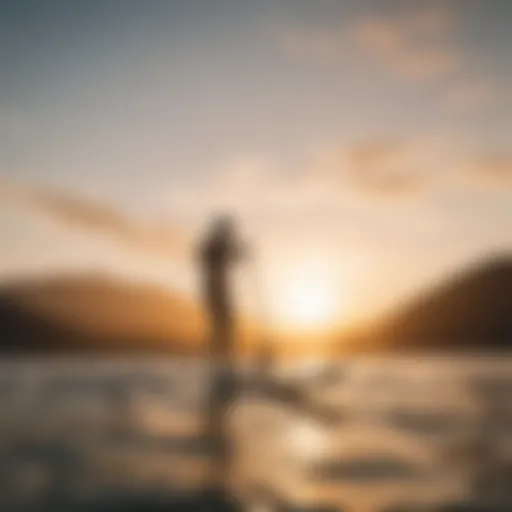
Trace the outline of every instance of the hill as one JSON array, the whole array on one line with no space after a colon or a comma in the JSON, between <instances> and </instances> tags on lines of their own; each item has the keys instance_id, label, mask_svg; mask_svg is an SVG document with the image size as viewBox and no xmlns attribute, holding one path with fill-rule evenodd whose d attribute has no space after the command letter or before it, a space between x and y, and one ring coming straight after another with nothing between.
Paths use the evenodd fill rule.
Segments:
<instances>
[{"instance_id":1,"label":"hill","mask_svg":"<svg viewBox=\"0 0 512 512\"><path fill-rule=\"evenodd\" d=\"M190 302L179 296L151 286L126 283L103 276L93 275L49 278L20 281L5 285L0 290L0 351L15 353L22 352L93 352L158 351L186 353L197 350L202 334L204 322L199 311Z\"/></svg>"},{"instance_id":2,"label":"hill","mask_svg":"<svg viewBox=\"0 0 512 512\"><path fill-rule=\"evenodd\" d=\"M358 350L396 350L405 351L421 349L450 350L499 350L512 348L512 255L501 255L470 267L460 272L447 281L425 292L376 324L370 329L346 340L343 346Z\"/></svg>"},{"instance_id":3,"label":"hill","mask_svg":"<svg viewBox=\"0 0 512 512\"><path fill-rule=\"evenodd\" d=\"M0 353L98 353L161 352L185 354L204 353L205 321L198 307L185 298L154 286L130 283L99 275L80 275L15 281L0 287ZM406 352L421 350L502 350L512 348L512 256L506 255L488 260L460 272L445 282L433 287L364 331L345 335L342 343L328 349L329 353ZM253 324L242 323L239 328L239 339L242 352L251 352L254 341L258 339ZM304 357L310 350L301 355L293 353L285 357ZM314 342L311 354L319 349Z\"/></svg>"}]
</instances>

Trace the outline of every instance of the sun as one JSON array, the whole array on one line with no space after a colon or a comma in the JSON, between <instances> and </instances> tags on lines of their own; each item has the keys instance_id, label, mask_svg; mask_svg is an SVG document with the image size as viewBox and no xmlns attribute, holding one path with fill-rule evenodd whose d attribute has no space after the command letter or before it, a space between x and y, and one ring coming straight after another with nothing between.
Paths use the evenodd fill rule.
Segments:
<instances>
[{"instance_id":1,"label":"sun","mask_svg":"<svg viewBox=\"0 0 512 512\"><path fill-rule=\"evenodd\" d=\"M277 322L282 328L297 330L323 330L332 327L336 322L343 305L342 292L340 285L333 267L325 261L304 261L293 265L282 271L275 281L275 290L273 296L273 311Z\"/></svg>"},{"instance_id":2,"label":"sun","mask_svg":"<svg viewBox=\"0 0 512 512\"><path fill-rule=\"evenodd\" d=\"M298 326L314 326L321 325L330 320L334 312L334 296L327 283L321 282L311 282L303 281L289 285L288 289L283 291L283 302L281 309L283 316L283 321L288 321Z\"/></svg>"}]
</instances>

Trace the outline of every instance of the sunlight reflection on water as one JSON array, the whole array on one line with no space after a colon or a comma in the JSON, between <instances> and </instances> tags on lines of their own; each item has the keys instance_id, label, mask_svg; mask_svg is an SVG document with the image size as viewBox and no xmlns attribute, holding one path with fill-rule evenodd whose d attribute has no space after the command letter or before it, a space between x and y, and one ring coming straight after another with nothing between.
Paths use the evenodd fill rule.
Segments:
<instances>
[{"instance_id":1,"label":"sunlight reflection on water","mask_svg":"<svg viewBox=\"0 0 512 512\"><path fill-rule=\"evenodd\" d=\"M431 502L467 499L512 503L508 482L512 481L512 366L511 358L443 358L358 359L336 365L328 381L316 380L314 374L287 369L288 377L307 386L316 401L345 412L343 422L335 428L322 426L276 402L254 396L243 396L233 410L233 438L237 448L235 487L250 488L252 482L270 481L274 489L290 499L339 503L351 510L381 510L395 502ZM5 360L0 363L0 399L3 407L0 422L0 510L44 510L43 505L58 496L76 499L112 493L171 492L178 488L201 486L204 481L208 448L203 437L202 410L204 406L206 380L205 365L200 361L150 359L142 360L67 360L53 361Z\"/></svg>"}]
</instances>

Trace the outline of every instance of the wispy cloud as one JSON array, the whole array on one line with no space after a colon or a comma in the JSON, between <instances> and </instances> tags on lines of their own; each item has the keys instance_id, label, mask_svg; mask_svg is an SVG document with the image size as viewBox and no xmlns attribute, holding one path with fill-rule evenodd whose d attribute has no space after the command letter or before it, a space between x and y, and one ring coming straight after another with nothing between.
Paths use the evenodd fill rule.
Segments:
<instances>
[{"instance_id":1,"label":"wispy cloud","mask_svg":"<svg viewBox=\"0 0 512 512\"><path fill-rule=\"evenodd\" d=\"M375 200L386 199L384 200L415 197L427 190L431 176L429 169L430 150L427 145L417 141L375 137L325 151L319 158L313 170L317 176L325 176L340 188L350 190L360 198Z\"/></svg>"},{"instance_id":2,"label":"wispy cloud","mask_svg":"<svg viewBox=\"0 0 512 512\"><path fill-rule=\"evenodd\" d=\"M382 137L376 137L358 142L327 146L308 150L291 167L274 159L248 155L237 157L217 167L210 180L187 190L176 191L172 203L178 211L191 211L199 217L218 210L227 210L238 212L244 217L285 219L326 217L346 208L348 204L386 203L417 198L428 190L433 176L431 170L434 146L419 140L398 140Z\"/></svg>"},{"instance_id":3,"label":"wispy cloud","mask_svg":"<svg viewBox=\"0 0 512 512\"><path fill-rule=\"evenodd\" d=\"M63 193L55 190L23 184L1 181L0 186L0 200L14 207L35 213L67 227L107 237L116 242L121 243L131 249L147 253L162 258L182 258L186 253L188 245L187 237L175 227L161 227L143 224L133 219L112 205Z\"/></svg>"},{"instance_id":4,"label":"wispy cloud","mask_svg":"<svg viewBox=\"0 0 512 512\"><path fill-rule=\"evenodd\" d=\"M346 150L346 155L351 166L353 179L359 187L365 190L393 196L415 194L425 189L425 176L417 160L418 154L413 143L400 141L386 140L371 140L352 146Z\"/></svg>"},{"instance_id":5,"label":"wispy cloud","mask_svg":"<svg viewBox=\"0 0 512 512\"><path fill-rule=\"evenodd\" d=\"M454 40L455 18L452 12L444 8L411 8L394 16L386 16L373 13L355 17L337 24L331 24L327 26L303 26L287 27L281 31L281 42L285 50L292 54L327 61L334 62L342 57L355 57L370 64L380 66L383 70L401 78L417 81L429 80L448 75L460 69L464 64L465 56Z\"/></svg>"},{"instance_id":6,"label":"wispy cloud","mask_svg":"<svg viewBox=\"0 0 512 512\"><path fill-rule=\"evenodd\" d=\"M495 153L477 158L467 164L467 174L474 184L484 186L507 187L512 187L512 153Z\"/></svg>"},{"instance_id":7,"label":"wispy cloud","mask_svg":"<svg viewBox=\"0 0 512 512\"><path fill-rule=\"evenodd\" d=\"M340 21L318 24L306 23L286 26L279 29L279 36L282 49L289 55L316 62L330 67L337 66L354 65L376 71L382 76L407 84L442 84L443 88L439 95L440 106L453 113L462 114L482 111L495 105L500 89L481 71L480 66L487 56L483 53L476 55L465 46L461 28L463 16L459 8L436 2L409 4L399 11L380 13L376 10L351 16Z\"/></svg>"},{"instance_id":8,"label":"wispy cloud","mask_svg":"<svg viewBox=\"0 0 512 512\"><path fill-rule=\"evenodd\" d=\"M465 56L455 42L453 35L455 25L453 14L449 11L437 8L412 11L393 18L373 15L366 16L355 20L349 30L349 39L368 58L392 73L408 80L421 81L431 80L449 75L461 69L464 65Z\"/></svg>"}]
</instances>

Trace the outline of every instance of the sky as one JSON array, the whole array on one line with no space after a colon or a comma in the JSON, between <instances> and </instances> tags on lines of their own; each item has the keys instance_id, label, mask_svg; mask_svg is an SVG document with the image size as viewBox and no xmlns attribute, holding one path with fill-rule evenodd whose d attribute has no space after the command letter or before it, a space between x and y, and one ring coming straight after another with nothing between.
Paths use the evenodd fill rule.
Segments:
<instances>
[{"instance_id":1,"label":"sky","mask_svg":"<svg viewBox=\"0 0 512 512\"><path fill-rule=\"evenodd\" d=\"M269 307L277 311L299 291L327 295L317 287L329 287L342 324L374 316L470 261L512 248L512 107L508 93L512 85L511 34L512 4L507 0L400 1L396 0L184 0L1 0L0 11L0 279L43 273L101 271L172 286L192 295L197 292L197 273L192 256L194 245L213 214L221 210L234 213L255 254ZM249 264L240 270L244 297L255 294Z\"/></svg>"}]
</instances>

